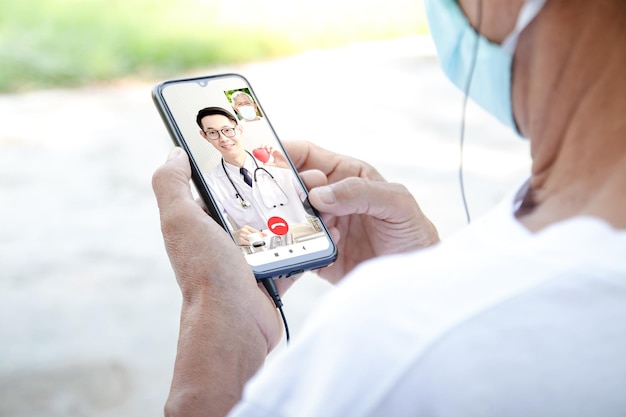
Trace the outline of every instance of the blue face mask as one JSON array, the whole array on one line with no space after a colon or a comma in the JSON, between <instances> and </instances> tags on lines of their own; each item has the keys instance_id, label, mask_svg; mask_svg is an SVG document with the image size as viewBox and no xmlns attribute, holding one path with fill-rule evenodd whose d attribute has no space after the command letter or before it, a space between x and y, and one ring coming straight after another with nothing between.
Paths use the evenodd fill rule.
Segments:
<instances>
[{"instance_id":1,"label":"blue face mask","mask_svg":"<svg viewBox=\"0 0 626 417\"><path fill-rule=\"evenodd\" d=\"M442 68L449 79L459 88L464 91L472 75L471 86L468 92L469 97L503 123L519 133L512 110L511 88L512 78L512 62L519 35L537 15L544 5L546 0L527 0L519 14L516 26L512 33L499 45L491 42L473 29L456 0L424 0L431 34L434 41ZM472 73L472 63L474 68Z\"/></svg>"}]
</instances>

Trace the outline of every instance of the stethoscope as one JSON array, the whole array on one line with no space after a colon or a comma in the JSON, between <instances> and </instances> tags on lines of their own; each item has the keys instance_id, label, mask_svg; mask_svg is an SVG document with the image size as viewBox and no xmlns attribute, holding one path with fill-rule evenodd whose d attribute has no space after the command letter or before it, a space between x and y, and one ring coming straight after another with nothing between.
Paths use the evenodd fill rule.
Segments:
<instances>
[{"instance_id":1,"label":"stethoscope","mask_svg":"<svg viewBox=\"0 0 626 417\"><path fill-rule=\"evenodd\" d=\"M245 151L252 159L256 167L253 173L253 181L258 187L257 174L260 170L265 172L271 179L274 183L277 188L282 194L285 198L286 202L280 202L277 204L270 204L268 205L264 197L264 193L259 192L262 201L266 208L270 209L289 204L289 198L282 188L278 183L272 174L263 167L259 166L256 160L250 153L251 152ZM251 207L251 203L245 200L233 181L229 174L224 162L224 159L222 158L221 162L223 170L232 186L235 192L235 196L240 202L242 208L246 209Z\"/></svg>"}]
</instances>

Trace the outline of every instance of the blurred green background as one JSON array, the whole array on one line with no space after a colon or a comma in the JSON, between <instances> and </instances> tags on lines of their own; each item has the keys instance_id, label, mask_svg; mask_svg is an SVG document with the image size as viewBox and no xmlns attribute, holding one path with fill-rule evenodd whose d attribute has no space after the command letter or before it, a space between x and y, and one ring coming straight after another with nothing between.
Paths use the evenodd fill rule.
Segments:
<instances>
[{"instance_id":1,"label":"blurred green background","mask_svg":"<svg viewBox=\"0 0 626 417\"><path fill-rule=\"evenodd\" d=\"M54 87L75 86L124 78L165 77L208 66L264 59L295 53L308 49L332 47L352 42L416 35L427 31L421 0L319 0L311 3L285 0L67 0L0 0L0 92L15 92Z\"/></svg>"}]
</instances>

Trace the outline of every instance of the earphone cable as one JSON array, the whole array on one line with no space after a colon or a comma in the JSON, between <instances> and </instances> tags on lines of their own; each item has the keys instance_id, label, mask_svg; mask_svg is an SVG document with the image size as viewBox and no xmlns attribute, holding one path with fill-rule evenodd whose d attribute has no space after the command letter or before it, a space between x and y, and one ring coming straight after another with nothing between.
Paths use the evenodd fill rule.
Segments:
<instances>
[{"instance_id":1,"label":"earphone cable","mask_svg":"<svg viewBox=\"0 0 626 417\"><path fill-rule=\"evenodd\" d=\"M477 1L477 21L475 30L476 32L476 40L474 44L472 59L470 65L470 69L464 91L464 95L462 105L462 113L460 131L460 151L459 174L459 181L462 200L468 225L471 221L471 219L466 194L464 176L464 148L466 124L466 117L467 105L477 59L478 50L479 44L480 30L482 19L482 0Z\"/></svg>"}]
</instances>

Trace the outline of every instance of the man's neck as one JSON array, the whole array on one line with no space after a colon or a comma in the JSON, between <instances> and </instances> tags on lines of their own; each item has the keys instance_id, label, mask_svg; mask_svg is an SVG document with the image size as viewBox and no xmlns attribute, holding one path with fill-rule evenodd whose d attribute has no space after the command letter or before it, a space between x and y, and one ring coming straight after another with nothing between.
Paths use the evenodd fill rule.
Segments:
<instances>
[{"instance_id":1,"label":"man's neck","mask_svg":"<svg viewBox=\"0 0 626 417\"><path fill-rule=\"evenodd\" d=\"M247 153L245 151L238 154L235 156L224 156L224 160L228 163L235 166L240 168L244 166L247 157Z\"/></svg>"},{"instance_id":2,"label":"man's neck","mask_svg":"<svg viewBox=\"0 0 626 417\"><path fill-rule=\"evenodd\" d=\"M599 28L589 24L581 30L577 39L555 53L553 44L550 52L535 52L529 67L522 70L527 78L522 84L529 90L522 101L526 112L523 118L531 143L533 166L529 192L517 214L520 221L530 230L537 231L555 222L576 216L585 215L601 218L617 228L626 229L626 211L618 209L626 206L626 92L626 80L623 76L623 70L626 66L626 55L616 50L623 47L618 40L625 36L611 28ZM612 40L614 48L602 48L593 41L598 36L589 36L590 31L605 30L606 38Z\"/></svg>"}]
</instances>

